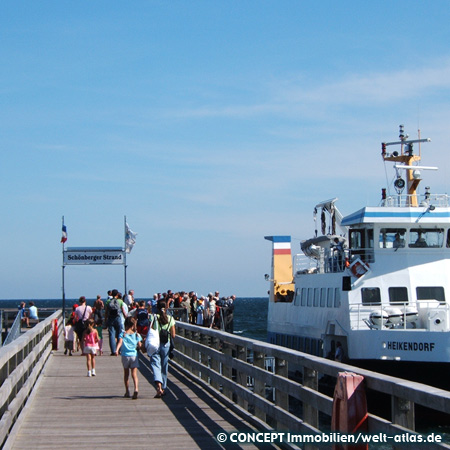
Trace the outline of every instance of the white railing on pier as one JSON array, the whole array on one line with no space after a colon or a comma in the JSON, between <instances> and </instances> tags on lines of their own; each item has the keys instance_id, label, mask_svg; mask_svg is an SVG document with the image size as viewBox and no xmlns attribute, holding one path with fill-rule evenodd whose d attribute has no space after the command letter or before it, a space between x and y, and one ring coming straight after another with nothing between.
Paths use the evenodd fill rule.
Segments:
<instances>
[{"instance_id":1,"label":"white railing on pier","mask_svg":"<svg viewBox=\"0 0 450 450\"><path fill-rule=\"evenodd\" d=\"M364 376L366 388L391 397L386 403L391 409L391 421L381 418L369 411L368 421L369 433L385 433L391 436L407 431L414 433L415 428L414 403L444 414L450 414L450 392L417 383L379 374L344 364L255 340L239 337L219 331L183 323L177 323L177 332L175 358L171 363L209 392L218 397L230 408L253 418L260 427L264 424L269 429L287 429L292 432L320 435L330 425L334 399L319 391L319 381L328 380L332 386L341 371L353 372ZM450 448L448 445L430 443L427 448ZM293 403L302 404L301 412L292 410ZM295 379L287 377L291 371L296 373Z\"/></svg>"},{"instance_id":2,"label":"white railing on pier","mask_svg":"<svg viewBox=\"0 0 450 450\"><path fill-rule=\"evenodd\" d=\"M51 352L52 322L58 319L58 329L61 333L62 328L61 324L62 312L58 311L51 316L36 325L11 343L0 348L0 447L2 446L29 396Z\"/></svg>"}]
</instances>

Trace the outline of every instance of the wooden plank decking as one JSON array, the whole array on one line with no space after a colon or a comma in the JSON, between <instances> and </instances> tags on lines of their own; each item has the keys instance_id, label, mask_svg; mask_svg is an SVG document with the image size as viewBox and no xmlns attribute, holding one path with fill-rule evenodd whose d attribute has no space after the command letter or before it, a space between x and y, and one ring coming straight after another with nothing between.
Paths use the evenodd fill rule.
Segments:
<instances>
[{"instance_id":1,"label":"wooden plank decking","mask_svg":"<svg viewBox=\"0 0 450 450\"><path fill-rule=\"evenodd\" d=\"M61 349L51 355L35 390L27 404L20 420L5 448L16 449L59 449L85 448L106 449L122 448L145 449L207 449L236 448L254 449L253 445L219 444L215 438L220 431L251 431L255 428L232 412L197 385L186 379L183 374L172 367L170 371L168 387L169 393L162 399L155 399L148 357L141 357L141 367L139 373L139 398L135 400L124 398L123 372L120 357L97 356L97 377L87 377L85 358L78 353L71 357L64 355ZM268 444L262 444L266 450L273 448ZM130 378L131 392L134 387Z\"/></svg>"}]
</instances>

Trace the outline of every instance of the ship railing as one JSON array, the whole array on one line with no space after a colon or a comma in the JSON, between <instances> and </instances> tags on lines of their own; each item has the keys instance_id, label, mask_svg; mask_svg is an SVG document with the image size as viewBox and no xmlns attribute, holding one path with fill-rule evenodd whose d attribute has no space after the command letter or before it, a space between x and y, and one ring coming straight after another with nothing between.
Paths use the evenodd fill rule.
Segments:
<instances>
[{"instance_id":1,"label":"ship railing","mask_svg":"<svg viewBox=\"0 0 450 450\"><path fill-rule=\"evenodd\" d=\"M294 274L304 274L319 273L319 260L307 256L303 254L295 254L294 257Z\"/></svg>"},{"instance_id":2,"label":"ship railing","mask_svg":"<svg viewBox=\"0 0 450 450\"><path fill-rule=\"evenodd\" d=\"M375 261L374 248L345 249L343 252L339 252L334 248L325 249L321 248L317 258L301 254L296 254L294 257L294 273L297 274L328 273L338 273L343 272L347 269L346 262L350 263L357 258L359 258L366 263L372 263Z\"/></svg>"},{"instance_id":3,"label":"ship railing","mask_svg":"<svg viewBox=\"0 0 450 450\"><path fill-rule=\"evenodd\" d=\"M371 263L375 262L374 248L373 247L371 248L362 248L352 249L348 250L348 259L350 263L354 261L355 259L359 258L365 263Z\"/></svg>"},{"instance_id":4,"label":"ship railing","mask_svg":"<svg viewBox=\"0 0 450 450\"><path fill-rule=\"evenodd\" d=\"M389 195L386 199L382 201L382 206L391 207L409 207L418 204L425 207L429 206L440 207L449 207L449 196L446 194L427 194L421 195L399 194Z\"/></svg>"},{"instance_id":5,"label":"ship railing","mask_svg":"<svg viewBox=\"0 0 450 450\"><path fill-rule=\"evenodd\" d=\"M398 330L414 329L432 331L445 331L450 329L450 305L433 299L427 300L418 300L416 304L404 303L405 302L393 303L379 303L350 305L350 325L352 330L365 330L369 329Z\"/></svg>"},{"instance_id":6,"label":"ship railing","mask_svg":"<svg viewBox=\"0 0 450 450\"><path fill-rule=\"evenodd\" d=\"M303 254L296 254L294 257L294 274L330 273L335 273L342 272L346 269L345 261L348 256L348 251L343 252L339 252L332 248L328 249L324 249L322 248L317 258L308 256Z\"/></svg>"}]
</instances>

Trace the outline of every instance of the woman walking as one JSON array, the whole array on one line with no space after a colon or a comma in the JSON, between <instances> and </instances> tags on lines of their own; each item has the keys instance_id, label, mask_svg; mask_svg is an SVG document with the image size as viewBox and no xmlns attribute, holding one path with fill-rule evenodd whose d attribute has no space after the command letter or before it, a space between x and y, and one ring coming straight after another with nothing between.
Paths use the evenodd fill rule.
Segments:
<instances>
[{"instance_id":1,"label":"woman walking","mask_svg":"<svg viewBox=\"0 0 450 450\"><path fill-rule=\"evenodd\" d=\"M160 345L158 349L150 358L151 365L157 390L155 398L160 398L165 394L165 390L167 386L167 380L170 344L175 338L175 321L173 317L166 314L166 302L163 300L159 300L157 304L158 312L157 317L153 316L153 320L156 320L156 326L160 336ZM153 322L150 326L154 326Z\"/></svg>"}]
</instances>

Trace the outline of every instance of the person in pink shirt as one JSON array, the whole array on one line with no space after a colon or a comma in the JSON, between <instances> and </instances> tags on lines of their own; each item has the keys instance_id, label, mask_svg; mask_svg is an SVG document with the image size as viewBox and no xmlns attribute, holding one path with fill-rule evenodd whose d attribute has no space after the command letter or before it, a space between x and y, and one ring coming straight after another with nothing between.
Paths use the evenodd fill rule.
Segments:
<instances>
[{"instance_id":1,"label":"person in pink shirt","mask_svg":"<svg viewBox=\"0 0 450 450\"><path fill-rule=\"evenodd\" d=\"M97 353L99 346L99 338L97 330L94 328L95 324L94 319L89 319L86 323L86 328L83 334L82 340L82 344L83 352L86 355L87 361L86 360L88 372L87 377L96 376L95 367L95 357Z\"/></svg>"}]
</instances>

